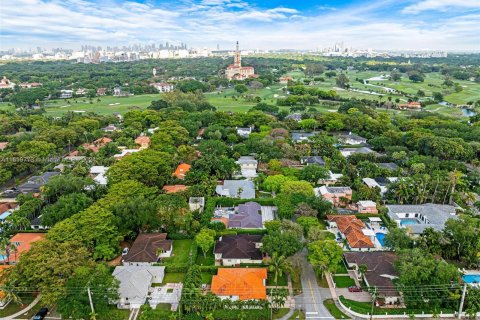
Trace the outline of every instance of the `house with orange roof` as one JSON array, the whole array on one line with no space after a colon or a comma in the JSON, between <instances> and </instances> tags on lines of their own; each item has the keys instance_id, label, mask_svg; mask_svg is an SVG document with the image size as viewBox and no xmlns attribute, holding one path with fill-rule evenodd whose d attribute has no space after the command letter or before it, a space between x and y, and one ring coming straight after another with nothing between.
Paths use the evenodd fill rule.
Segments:
<instances>
[{"instance_id":1,"label":"house with orange roof","mask_svg":"<svg viewBox=\"0 0 480 320\"><path fill-rule=\"evenodd\" d=\"M140 150L147 149L150 147L151 140L150 137L146 136L140 136L135 139L135 143L140 146Z\"/></svg>"},{"instance_id":2,"label":"house with orange roof","mask_svg":"<svg viewBox=\"0 0 480 320\"><path fill-rule=\"evenodd\" d=\"M219 268L217 275L212 276L211 292L222 299L239 300L266 300L266 290L267 268Z\"/></svg>"},{"instance_id":3,"label":"house with orange roof","mask_svg":"<svg viewBox=\"0 0 480 320\"><path fill-rule=\"evenodd\" d=\"M186 191L187 190L187 186L185 185L165 185L162 189L168 194L180 192Z\"/></svg>"},{"instance_id":4,"label":"house with orange roof","mask_svg":"<svg viewBox=\"0 0 480 320\"><path fill-rule=\"evenodd\" d=\"M21 255L29 251L32 243L45 239L47 233L18 233L10 239L10 248L8 248L5 255L0 255L0 259L4 259L0 262L7 262L11 264L14 264L18 262Z\"/></svg>"},{"instance_id":5,"label":"house with orange roof","mask_svg":"<svg viewBox=\"0 0 480 320\"><path fill-rule=\"evenodd\" d=\"M400 109L421 109L421 103L413 101L406 104L399 104L398 107Z\"/></svg>"},{"instance_id":6,"label":"house with orange roof","mask_svg":"<svg viewBox=\"0 0 480 320\"><path fill-rule=\"evenodd\" d=\"M191 165L184 163L178 165L175 171L172 175L176 177L181 180L183 180L189 171L191 167Z\"/></svg>"},{"instance_id":7,"label":"house with orange roof","mask_svg":"<svg viewBox=\"0 0 480 320\"><path fill-rule=\"evenodd\" d=\"M6 149L9 143L7 142L0 142L0 151L2 151Z\"/></svg>"},{"instance_id":8,"label":"house with orange roof","mask_svg":"<svg viewBox=\"0 0 480 320\"><path fill-rule=\"evenodd\" d=\"M375 232L367 227L364 222L353 215L328 215L327 217L329 228L332 231L337 233L343 239L347 240L347 249L353 251L368 251L375 250Z\"/></svg>"}]
</instances>

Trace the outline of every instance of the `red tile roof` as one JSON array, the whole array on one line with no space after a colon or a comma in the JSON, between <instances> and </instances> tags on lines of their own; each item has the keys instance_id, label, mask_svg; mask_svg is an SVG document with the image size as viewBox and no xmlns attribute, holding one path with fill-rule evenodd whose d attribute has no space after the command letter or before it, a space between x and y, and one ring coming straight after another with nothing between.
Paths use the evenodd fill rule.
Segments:
<instances>
[{"instance_id":1,"label":"red tile roof","mask_svg":"<svg viewBox=\"0 0 480 320\"><path fill-rule=\"evenodd\" d=\"M212 277L211 292L219 296L239 296L239 300L249 300L253 299L262 300L266 300L266 290L265 281L267 278L267 268L218 268L218 274Z\"/></svg>"},{"instance_id":2,"label":"red tile roof","mask_svg":"<svg viewBox=\"0 0 480 320\"><path fill-rule=\"evenodd\" d=\"M191 167L191 165L184 163L183 163L179 165L178 166L173 174L173 176L177 177L179 179L184 179L186 174L188 173Z\"/></svg>"},{"instance_id":3,"label":"red tile roof","mask_svg":"<svg viewBox=\"0 0 480 320\"><path fill-rule=\"evenodd\" d=\"M363 233L362 229L366 228L366 225L359 219L358 219L353 215L328 215L327 217L328 221L336 222L338 228L345 236L351 248L374 248L374 245L371 239Z\"/></svg>"},{"instance_id":4,"label":"red tile roof","mask_svg":"<svg viewBox=\"0 0 480 320\"><path fill-rule=\"evenodd\" d=\"M187 187L188 186L182 185L165 185L162 189L166 191L167 194L179 192L184 191L186 191Z\"/></svg>"}]
</instances>

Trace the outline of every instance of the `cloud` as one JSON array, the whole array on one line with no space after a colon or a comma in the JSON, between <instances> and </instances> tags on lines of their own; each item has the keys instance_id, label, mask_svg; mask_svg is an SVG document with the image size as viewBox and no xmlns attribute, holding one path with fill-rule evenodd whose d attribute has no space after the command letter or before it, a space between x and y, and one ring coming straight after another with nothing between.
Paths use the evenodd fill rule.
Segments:
<instances>
[{"instance_id":1,"label":"cloud","mask_svg":"<svg viewBox=\"0 0 480 320\"><path fill-rule=\"evenodd\" d=\"M424 11L440 11L445 12L451 9L480 9L480 0L424 0L415 4L405 7L402 11L402 13L409 14L416 14L420 13Z\"/></svg>"},{"instance_id":2,"label":"cloud","mask_svg":"<svg viewBox=\"0 0 480 320\"><path fill-rule=\"evenodd\" d=\"M0 16L0 49L11 47L33 47L38 46L79 48L80 44L106 45L126 45L135 43L186 42L191 46L214 47L219 43L224 48L233 46L236 40L240 41L242 47L267 49L286 48L311 49L330 46L342 40L346 45L358 48L397 49L480 49L480 41L475 41L480 33L480 16L475 12L453 14L441 17L429 16L427 21L422 15L404 15L402 9L407 10L395 0L367 1L330 10L316 6L310 10L301 10L294 6L268 6L268 0L258 5L246 0L181 0L167 5L150 1L144 2L109 0L20 0L3 0ZM424 6L415 8L419 14L430 1L426 0L409 6ZM452 4L453 1L435 0L435 3ZM456 0L454 4L470 2L465 0Z\"/></svg>"}]
</instances>

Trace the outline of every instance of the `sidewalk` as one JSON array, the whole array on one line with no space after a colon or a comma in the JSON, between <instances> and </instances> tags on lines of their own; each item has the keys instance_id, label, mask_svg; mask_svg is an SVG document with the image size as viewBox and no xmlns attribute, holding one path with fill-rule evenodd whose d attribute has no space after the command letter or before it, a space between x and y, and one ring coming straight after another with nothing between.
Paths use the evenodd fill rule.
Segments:
<instances>
[{"instance_id":1,"label":"sidewalk","mask_svg":"<svg viewBox=\"0 0 480 320\"><path fill-rule=\"evenodd\" d=\"M3 318L2 320L10 320L20 317L29 311L34 307L35 307L40 300L41 299L41 295L39 294L27 307L14 314Z\"/></svg>"}]
</instances>

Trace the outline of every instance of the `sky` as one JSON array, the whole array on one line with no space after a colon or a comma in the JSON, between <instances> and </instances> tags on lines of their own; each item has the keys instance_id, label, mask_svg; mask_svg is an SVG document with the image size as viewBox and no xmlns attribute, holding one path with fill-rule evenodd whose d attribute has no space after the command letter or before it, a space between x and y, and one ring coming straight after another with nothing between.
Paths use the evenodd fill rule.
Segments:
<instances>
[{"instance_id":1,"label":"sky","mask_svg":"<svg viewBox=\"0 0 480 320\"><path fill-rule=\"evenodd\" d=\"M447 50L458 51L467 50L480 51L480 0L335 0L327 1L305 0L175 0L127 1L105 0L0 0L0 51L12 48L61 48L79 49L82 44L106 46L169 42L175 44L185 42L191 47L202 47L230 49L238 39L242 49L313 49L330 47L342 40L346 46L361 49L400 50Z\"/></svg>"}]
</instances>

